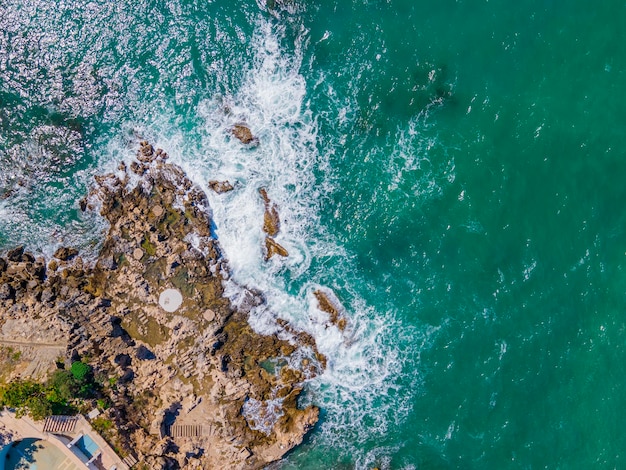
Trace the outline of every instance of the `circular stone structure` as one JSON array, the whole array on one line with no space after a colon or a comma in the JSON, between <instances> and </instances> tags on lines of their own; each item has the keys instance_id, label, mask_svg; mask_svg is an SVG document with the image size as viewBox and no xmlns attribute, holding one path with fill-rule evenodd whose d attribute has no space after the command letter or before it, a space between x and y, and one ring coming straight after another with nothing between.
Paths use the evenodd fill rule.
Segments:
<instances>
[{"instance_id":1,"label":"circular stone structure","mask_svg":"<svg viewBox=\"0 0 626 470\"><path fill-rule=\"evenodd\" d=\"M178 289L168 288L161 293L159 299L159 304L165 311L170 312L174 312L179 308L182 303L183 299L181 292Z\"/></svg>"}]
</instances>

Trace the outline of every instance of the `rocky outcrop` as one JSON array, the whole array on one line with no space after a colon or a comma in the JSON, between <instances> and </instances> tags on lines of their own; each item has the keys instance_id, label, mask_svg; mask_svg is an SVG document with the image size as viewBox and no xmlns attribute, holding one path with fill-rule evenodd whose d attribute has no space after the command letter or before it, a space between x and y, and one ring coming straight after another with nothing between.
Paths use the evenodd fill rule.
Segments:
<instances>
[{"instance_id":1,"label":"rocky outcrop","mask_svg":"<svg viewBox=\"0 0 626 470\"><path fill-rule=\"evenodd\" d=\"M232 127L231 132L233 135L235 137L244 144L252 146L255 146L259 144L258 138L253 135L250 129L247 125L243 124L237 124Z\"/></svg>"},{"instance_id":2,"label":"rocky outcrop","mask_svg":"<svg viewBox=\"0 0 626 470\"><path fill-rule=\"evenodd\" d=\"M328 294L320 290L315 290L314 295L318 302L318 308L324 312L328 313L330 322L334 325L341 331L345 330L347 323L347 321L345 317L341 315L338 305L338 302L333 301Z\"/></svg>"},{"instance_id":3,"label":"rocky outcrop","mask_svg":"<svg viewBox=\"0 0 626 470\"><path fill-rule=\"evenodd\" d=\"M264 302L261 294L240 286L236 307L224 294L224 282L231 282L228 266L211 231L210 210L206 196L177 166L166 163L167 154L143 141L135 161L129 167L121 164L117 173L96 177L96 185L82 204L86 210L97 208L110 225L96 261L88 265L71 248L58 251L47 266L44 258L37 258L19 247L0 259L0 328L10 330L17 321L35 326L23 331L25 340L45 332L46 337L67 341L67 355L89 361L113 405L103 415L116 424L118 449L136 454L151 468L260 468L280 458L299 443L317 421L319 412L316 407L298 408L297 401L303 382L322 372L327 360L317 350L313 338L282 321L276 324L279 334L272 336L257 334L247 322L249 309ZM180 304L164 309L162 295L166 289L183 296ZM131 178L130 171L141 177Z\"/></svg>"},{"instance_id":4,"label":"rocky outcrop","mask_svg":"<svg viewBox=\"0 0 626 470\"><path fill-rule=\"evenodd\" d=\"M280 218L275 204L271 201L265 188L260 188L259 193L263 199L265 208L264 213L264 217L263 230L267 235L265 239L265 246L266 248L265 257L266 262L276 254L283 257L288 257L288 251L277 242L274 238L280 231Z\"/></svg>"},{"instance_id":5,"label":"rocky outcrop","mask_svg":"<svg viewBox=\"0 0 626 470\"><path fill-rule=\"evenodd\" d=\"M228 181L224 181L210 180L208 183L210 189L212 189L215 193L220 194L231 191L234 189L233 185Z\"/></svg>"}]
</instances>

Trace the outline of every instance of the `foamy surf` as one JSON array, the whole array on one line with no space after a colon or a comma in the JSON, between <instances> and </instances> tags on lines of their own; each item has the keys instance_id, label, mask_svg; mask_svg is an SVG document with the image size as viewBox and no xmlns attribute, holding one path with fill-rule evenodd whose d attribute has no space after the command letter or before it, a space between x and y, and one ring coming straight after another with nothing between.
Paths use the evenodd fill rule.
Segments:
<instances>
[{"instance_id":1,"label":"foamy surf","mask_svg":"<svg viewBox=\"0 0 626 470\"><path fill-rule=\"evenodd\" d=\"M419 349L428 345L431 332L418 342L419 332L405 329L395 320L393 311L380 312L367 305L349 285L362 281L348 254L325 229L321 219L319 201L325 191L332 191L330 173L319 179L316 170L332 171L325 156L319 153L316 120L307 101L305 81L300 72L304 45L309 41L304 31L291 52L283 48L284 29L269 20L259 18L251 46L256 55L239 91L231 96L217 96L201 103L198 110L205 123L199 149L190 160L187 154L175 159L208 194L217 228L216 233L231 267L235 284L258 288L266 297L267 303L251 310L250 322L257 331L269 333L277 330L276 318L282 318L313 335L320 351L329 359L325 373L307 383L307 401L322 406L326 415L313 439L354 453L357 445L381 435L408 415L419 378L416 371L419 361ZM274 257L268 262L264 262L263 201L257 191L264 187L272 201L277 205L281 221L280 232L275 239L290 252L287 258ZM340 300L345 297L341 312L349 319L345 332L329 322L328 314L320 309L313 293L334 277L336 283L333 287ZM231 130L235 124L245 124L259 140L258 145L246 146L233 137ZM229 180L235 190L217 195L208 188L208 179ZM415 350L400 353L394 346L401 337L408 339L403 344L416 344ZM414 387L400 387L400 379L408 374ZM237 287L231 287L231 296L237 297Z\"/></svg>"}]
</instances>

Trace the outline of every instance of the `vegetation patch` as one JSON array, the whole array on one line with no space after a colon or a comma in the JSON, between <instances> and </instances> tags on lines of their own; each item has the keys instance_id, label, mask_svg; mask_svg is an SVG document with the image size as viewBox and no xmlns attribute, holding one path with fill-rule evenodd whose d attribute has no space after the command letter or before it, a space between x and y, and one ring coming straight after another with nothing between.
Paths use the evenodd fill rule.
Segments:
<instances>
[{"instance_id":1,"label":"vegetation patch","mask_svg":"<svg viewBox=\"0 0 626 470\"><path fill-rule=\"evenodd\" d=\"M42 420L53 414L76 414L81 406L84 400L94 397L98 391L99 387L93 380L93 376L90 366L79 361L75 361L70 370L56 370L45 383L37 382L33 380L18 378L0 387L0 406L5 406L15 410L17 416L29 415L35 420Z\"/></svg>"}]
</instances>

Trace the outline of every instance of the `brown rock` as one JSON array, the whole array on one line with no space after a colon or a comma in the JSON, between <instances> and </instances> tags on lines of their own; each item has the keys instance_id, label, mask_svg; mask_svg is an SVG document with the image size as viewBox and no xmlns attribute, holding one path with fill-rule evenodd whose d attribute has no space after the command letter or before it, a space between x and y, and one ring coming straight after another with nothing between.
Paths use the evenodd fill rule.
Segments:
<instances>
[{"instance_id":1,"label":"brown rock","mask_svg":"<svg viewBox=\"0 0 626 470\"><path fill-rule=\"evenodd\" d=\"M313 337L281 322L281 335L260 335L248 323L249 310L265 302L261 293L243 288L236 304L224 295L223 280L228 278L228 266L208 228L212 223L206 195L193 185L180 168L162 162L163 153L142 142L139 157L144 163L133 162L143 175L133 188L113 174L99 177L89 199L98 202L109 225L96 262L83 262L75 255L51 260L47 274L43 261L18 253L0 276L0 321L20 320L22 330L2 324L4 333L11 331L31 342L68 344L67 353L87 360L95 373L111 381L101 389L111 406L103 415L114 424L105 437L125 453L133 452L150 468L203 468L262 469L299 444L318 418L318 408L299 409L296 404L302 381L323 371L324 358L317 350ZM277 396L283 397L281 415L266 432L251 429L241 411L247 398L266 403ZM158 307L159 294L169 287L180 289L187 301L175 315L168 315ZM169 422L186 426L201 422L204 430L191 441L170 431ZM268 234L266 245L269 255L287 256L287 251ZM274 230L278 231L278 215L266 192L262 192ZM303 349L312 352L298 365ZM154 427L154 436L146 433ZM119 366L126 368L123 377Z\"/></svg>"},{"instance_id":2,"label":"brown rock","mask_svg":"<svg viewBox=\"0 0 626 470\"><path fill-rule=\"evenodd\" d=\"M230 182L226 180L226 181L209 180L208 184L211 189L218 194L221 194L227 192L232 191L234 188Z\"/></svg>"},{"instance_id":3,"label":"brown rock","mask_svg":"<svg viewBox=\"0 0 626 470\"><path fill-rule=\"evenodd\" d=\"M54 256L56 258L62 261L66 261L71 259L75 257L78 253L78 250L68 247L60 247L55 251Z\"/></svg>"},{"instance_id":4,"label":"brown rock","mask_svg":"<svg viewBox=\"0 0 626 470\"><path fill-rule=\"evenodd\" d=\"M231 130L232 135L234 136L243 143L247 145L250 144L258 144L258 140L252 133L248 126L241 124L235 124Z\"/></svg>"},{"instance_id":5,"label":"brown rock","mask_svg":"<svg viewBox=\"0 0 626 470\"><path fill-rule=\"evenodd\" d=\"M266 249L266 254L265 259L266 261L276 254L283 257L288 257L288 251L274 240L274 239L270 237L266 237L265 241Z\"/></svg>"},{"instance_id":6,"label":"brown rock","mask_svg":"<svg viewBox=\"0 0 626 470\"><path fill-rule=\"evenodd\" d=\"M345 328L347 323L346 318L340 317L340 313L338 309L324 292L318 290L314 292L314 294L318 301L318 308L323 311L329 314L330 321L338 327L342 332Z\"/></svg>"},{"instance_id":7,"label":"brown rock","mask_svg":"<svg viewBox=\"0 0 626 470\"><path fill-rule=\"evenodd\" d=\"M214 311L210 309L208 309L203 313L203 317L206 321L211 322L215 319L216 316Z\"/></svg>"},{"instance_id":8,"label":"brown rock","mask_svg":"<svg viewBox=\"0 0 626 470\"><path fill-rule=\"evenodd\" d=\"M140 143L140 147L137 153L137 158L140 162L145 163L149 163L155 160L156 157L153 146L144 141Z\"/></svg>"},{"instance_id":9,"label":"brown rock","mask_svg":"<svg viewBox=\"0 0 626 470\"><path fill-rule=\"evenodd\" d=\"M275 204L271 202L265 188L260 188L259 192L264 201L265 206L263 231L272 237L276 236L280 229L280 221L278 213Z\"/></svg>"},{"instance_id":10,"label":"brown rock","mask_svg":"<svg viewBox=\"0 0 626 470\"><path fill-rule=\"evenodd\" d=\"M24 252L24 246L20 246L15 248L8 251L7 254L7 259L10 261L15 262L19 262Z\"/></svg>"}]
</instances>

